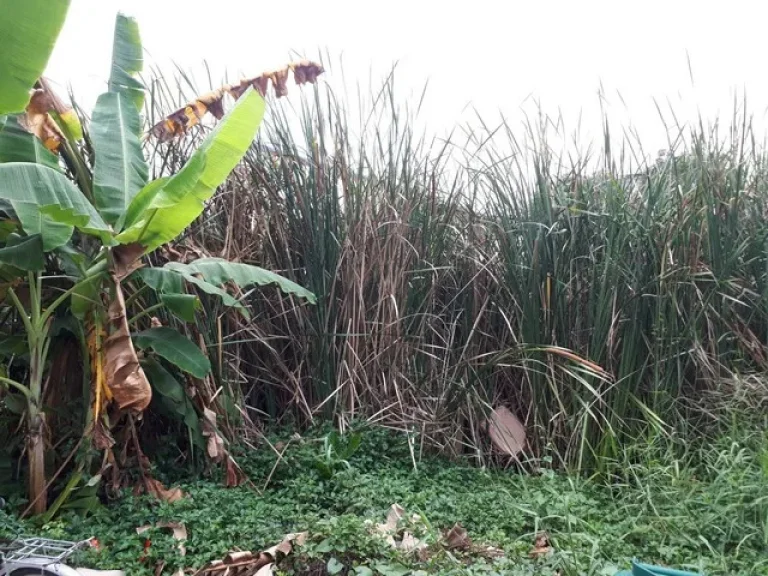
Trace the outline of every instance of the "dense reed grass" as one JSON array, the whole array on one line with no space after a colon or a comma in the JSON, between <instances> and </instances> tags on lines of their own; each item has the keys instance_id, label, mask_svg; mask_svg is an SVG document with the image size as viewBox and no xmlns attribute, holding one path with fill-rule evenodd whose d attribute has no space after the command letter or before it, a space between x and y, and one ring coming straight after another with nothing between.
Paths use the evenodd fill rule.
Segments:
<instances>
[{"instance_id":1,"label":"dense reed grass","mask_svg":"<svg viewBox=\"0 0 768 576\"><path fill-rule=\"evenodd\" d=\"M255 311L249 322L206 301L204 335L227 389L243 400L250 418L291 418L302 425L333 416L341 427L360 417L413 433L418 451L428 444L452 454L472 452L484 462L490 453L484 426L489 408L504 403L527 424L530 457L550 456L569 466L590 470L623 458L624 445L674 436L697 441L724 413L711 398L750 394L766 398L760 378L736 376L765 370L768 332L767 173L764 152L755 145L747 117L735 116L727 134L703 127L670 127L671 149L654 161L646 161L629 138L613 139L606 128L600 156L558 156L548 142L552 134L546 118L516 127L506 123L445 140L429 140L413 132L414 118L399 107L389 80L353 113L323 85L294 100L273 102L258 143L182 243L184 247L277 270L317 293L320 302L312 308L265 291L249 296ZM191 148L189 140L155 149L155 170L163 173L177 168ZM185 99L181 90L156 81L151 103L163 113Z\"/></svg>"}]
</instances>

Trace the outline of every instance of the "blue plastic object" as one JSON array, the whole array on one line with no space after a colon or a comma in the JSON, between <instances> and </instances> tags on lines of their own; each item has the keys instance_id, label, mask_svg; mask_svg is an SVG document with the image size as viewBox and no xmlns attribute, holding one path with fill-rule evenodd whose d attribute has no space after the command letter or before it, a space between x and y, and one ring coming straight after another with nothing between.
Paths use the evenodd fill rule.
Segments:
<instances>
[{"instance_id":1,"label":"blue plastic object","mask_svg":"<svg viewBox=\"0 0 768 576\"><path fill-rule=\"evenodd\" d=\"M616 574L616 576L702 576L701 574L673 569L664 567L654 566L633 561L631 571L622 571Z\"/></svg>"}]
</instances>

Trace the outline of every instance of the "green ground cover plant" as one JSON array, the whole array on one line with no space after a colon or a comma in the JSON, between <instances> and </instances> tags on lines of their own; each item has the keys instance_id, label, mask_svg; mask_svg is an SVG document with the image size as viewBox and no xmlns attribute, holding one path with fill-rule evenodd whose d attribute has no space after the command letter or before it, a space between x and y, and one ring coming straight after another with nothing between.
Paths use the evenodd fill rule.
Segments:
<instances>
[{"instance_id":1,"label":"green ground cover plant","mask_svg":"<svg viewBox=\"0 0 768 576\"><path fill-rule=\"evenodd\" d=\"M223 490L215 480L181 479L169 456L167 469L157 475L170 483L177 480L188 496L172 504L129 495L85 518L70 513L41 528L47 536L76 538L97 536L103 549L83 559L95 566L126 569L130 575L153 574L156 562L164 561L169 574L179 567L197 567L234 549L261 550L279 541L285 533L309 530L309 541L278 565L283 574L510 574L612 575L633 557L708 574L768 574L768 503L765 490L768 480L768 440L764 431L726 438L695 456L700 465L694 466L667 453L665 447L647 447L644 465L626 463L611 483L568 477L545 467L525 475L516 470L486 470L430 457L414 464L406 437L386 431L364 428L360 448L349 460L350 466L327 478L312 465L323 452L323 436L292 441L275 469L276 455L270 450L237 452L254 486ZM433 548L427 559L392 549L370 527L383 521L394 502L420 517L413 531ZM498 547L504 555L495 559L438 546L446 531L459 522L475 544ZM135 528L165 522L183 523L187 530L186 557L179 556L176 540L160 529L138 535ZM530 556L538 535L547 533L550 550L535 559ZM22 528L7 516L2 516L4 531ZM273 443L289 440L289 432L270 438ZM42 531L32 522L23 529ZM144 560L144 542L152 539Z\"/></svg>"}]
</instances>

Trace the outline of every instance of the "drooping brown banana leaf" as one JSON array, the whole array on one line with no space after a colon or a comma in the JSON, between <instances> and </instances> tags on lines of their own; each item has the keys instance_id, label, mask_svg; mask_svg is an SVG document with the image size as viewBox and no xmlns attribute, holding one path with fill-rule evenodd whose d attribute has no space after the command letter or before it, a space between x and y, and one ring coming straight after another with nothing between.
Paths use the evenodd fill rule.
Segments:
<instances>
[{"instance_id":1,"label":"drooping brown banana leaf","mask_svg":"<svg viewBox=\"0 0 768 576\"><path fill-rule=\"evenodd\" d=\"M183 134L199 123L208 112L217 119L221 119L224 114L223 98L228 94L236 101L251 86L264 98L271 82L277 98L288 95L287 79L291 71L296 84L315 83L317 79L324 71L323 67L319 64L308 60L303 60L289 64L285 67L271 72L267 72L255 77L241 80L239 84L230 84L202 95L172 113L151 128L150 134L162 141L167 141Z\"/></svg>"},{"instance_id":2,"label":"drooping brown banana leaf","mask_svg":"<svg viewBox=\"0 0 768 576\"><path fill-rule=\"evenodd\" d=\"M106 381L115 402L120 409L139 413L144 411L150 403L152 395L150 384L139 362L131 337L127 319L125 301L119 279L113 275L114 285L114 296L108 310L109 320L109 332L104 344L105 363L104 367Z\"/></svg>"}]
</instances>

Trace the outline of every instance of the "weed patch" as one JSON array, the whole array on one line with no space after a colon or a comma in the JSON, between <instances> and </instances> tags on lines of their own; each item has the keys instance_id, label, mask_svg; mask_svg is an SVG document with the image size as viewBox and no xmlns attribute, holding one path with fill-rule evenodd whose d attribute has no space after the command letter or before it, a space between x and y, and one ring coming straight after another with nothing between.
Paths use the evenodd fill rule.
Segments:
<instances>
[{"instance_id":1,"label":"weed patch","mask_svg":"<svg viewBox=\"0 0 768 576\"><path fill-rule=\"evenodd\" d=\"M85 518L69 513L42 527L26 524L24 529L59 538L97 537L103 549L83 559L92 567L121 568L136 576L153 574L156 563L163 561L169 574L178 568L203 565L235 548L258 551L280 541L285 533L309 530L309 541L280 565L285 574L511 574L611 575L632 558L711 574L768 574L768 502L764 497L768 478L764 465L765 438L758 435L740 441L728 440L709 448L698 468L675 467L674 462L652 468L630 466L610 483L580 479L545 470L531 476L512 471L488 471L438 459L424 459L414 468L406 442L385 432L367 430L356 453L330 477L314 466L323 453L323 440L300 440L285 452L283 461L275 469L275 455L267 450L241 452L239 460L256 487L271 479L264 493L245 487L223 489L215 478L179 484L188 497L171 504L144 497L125 496ZM416 514L420 528L400 526L425 544L426 553L395 550L375 529L375 523L383 523L392 504L397 502L411 519ZM147 534L136 534L136 527L169 522L183 523L187 530L186 557L178 554L178 543L168 531L154 530L147 548ZM446 547L445 532L458 523L465 528L475 551ZM5 533L22 528L10 516L0 516L0 527ZM537 538L546 533L548 549L536 552ZM178 480L169 468L157 472L166 481ZM486 556L476 551L490 545L501 553Z\"/></svg>"}]
</instances>

